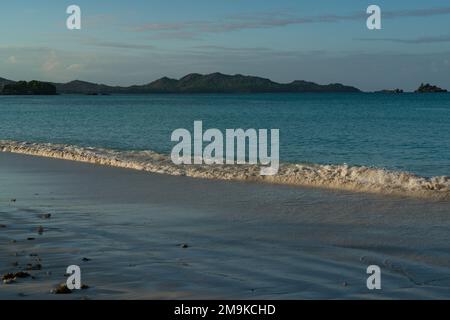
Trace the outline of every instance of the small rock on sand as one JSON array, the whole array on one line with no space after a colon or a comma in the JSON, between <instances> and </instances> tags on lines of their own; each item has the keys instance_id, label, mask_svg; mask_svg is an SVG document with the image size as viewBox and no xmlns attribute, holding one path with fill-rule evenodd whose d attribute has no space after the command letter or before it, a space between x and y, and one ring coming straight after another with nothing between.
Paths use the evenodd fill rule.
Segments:
<instances>
[{"instance_id":1,"label":"small rock on sand","mask_svg":"<svg viewBox=\"0 0 450 320\"><path fill-rule=\"evenodd\" d=\"M189 245L187 244L181 244L180 247L184 249L189 248Z\"/></svg>"},{"instance_id":2,"label":"small rock on sand","mask_svg":"<svg viewBox=\"0 0 450 320\"><path fill-rule=\"evenodd\" d=\"M38 216L42 219L49 219L51 218L51 214L47 213L43 213L45 214L41 214Z\"/></svg>"},{"instance_id":3,"label":"small rock on sand","mask_svg":"<svg viewBox=\"0 0 450 320\"><path fill-rule=\"evenodd\" d=\"M11 279L7 279L3 280L4 285L5 284L9 284L14 283L16 282L16 278L9 278Z\"/></svg>"},{"instance_id":4,"label":"small rock on sand","mask_svg":"<svg viewBox=\"0 0 450 320\"><path fill-rule=\"evenodd\" d=\"M51 291L54 294L71 294L72 292L73 291L69 289L66 284L61 284L56 288Z\"/></svg>"},{"instance_id":5,"label":"small rock on sand","mask_svg":"<svg viewBox=\"0 0 450 320\"><path fill-rule=\"evenodd\" d=\"M18 277L19 278L25 278L30 277L30 274L20 271L22 272L13 273L9 273L5 274L2 276L2 280L4 284L8 284L15 283Z\"/></svg>"},{"instance_id":6,"label":"small rock on sand","mask_svg":"<svg viewBox=\"0 0 450 320\"><path fill-rule=\"evenodd\" d=\"M2 224L0 224L0 228L6 228L6 225Z\"/></svg>"},{"instance_id":7,"label":"small rock on sand","mask_svg":"<svg viewBox=\"0 0 450 320\"><path fill-rule=\"evenodd\" d=\"M73 293L73 290L69 289L67 286L67 284L60 284L59 286L51 291L51 293L56 294L69 294ZM88 285L82 284L80 289L82 290L86 290L90 288Z\"/></svg>"},{"instance_id":8,"label":"small rock on sand","mask_svg":"<svg viewBox=\"0 0 450 320\"><path fill-rule=\"evenodd\" d=\"M21 271L16 273L13 275L17 278L27 278L31 276L30 274L26 272Z\"/></svg>"},{"instance_id":9,"label":"small rock on sand","mask_svg":"<svg viewBox=\"0 0 450 320\"><path fill-rule=\"evenodd\" d=\"M3 281L15 278L14 274L12 273L7 273L3 275L2 278Z\"/></svg>"},{"instance_id":10,"label":"small rock on sand","mask_svg":"<svg viewBox=\"0 0 450 320\"><path fill-rule=\"evenodd\" d=\"M40 225L37 229L38 234L41 235L43 234L44 230L45 229L41 226Z\"/></svg>"},{"instance_id":11,"label":"small rock on sand","mask_svg":"<svg viewBox=\"0 0 450 320\"><path fill-rule=\"evenodd\" d=\"M42 265L38 263L39 264L32 265L34 264L27 264L27 266L26 270L40 270L42 269Z\"/></svg>"},{"instance_id":12,"label":"small rock on sand","mask_svg":"<svg viewBox=\"0 0 450 320\"><path fill-rule=\"evenodd\" d=\"M82 257L82 261L84 262L88 262L92 260L89 258L84 257L83 259Z\"/></svg>"},{"instance_id":13,"label":"small rock on sand","mask_svg":"<svg viewBox=\"0 0 450 320\"><path fill-rule=\"evenodd\" d=\"M28 241L32 241L36 239L32 237L28 237L27 239Z\"/></svg>"}]
</instances>

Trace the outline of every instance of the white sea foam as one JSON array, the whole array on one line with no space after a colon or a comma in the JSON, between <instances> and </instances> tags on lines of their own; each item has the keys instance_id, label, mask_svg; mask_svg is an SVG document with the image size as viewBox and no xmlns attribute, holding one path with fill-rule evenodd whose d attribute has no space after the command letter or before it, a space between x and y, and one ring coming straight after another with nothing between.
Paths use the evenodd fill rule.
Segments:
<instances>
[{"instance_id":1,"label":"white sea foam","mask_svg":"<svg viewBox=\"0 0 450 320\"><path fill-rule=\"evenodd\" d=\"M150 151L121 151L99 148L86 148L68 145L20 142L0 140L0 151L54 158L139 170L156 173L212 179L248 181L264 182L278 184L318 187L334 189L405 196L450 200L450 177L446 176L427 178L404 172L390 171L382 169L360 166L336 165L281 164L278 174L274 176L260 176L260 167L255 165L174 165L169 156Z\"/></svg>"}]
</instances>

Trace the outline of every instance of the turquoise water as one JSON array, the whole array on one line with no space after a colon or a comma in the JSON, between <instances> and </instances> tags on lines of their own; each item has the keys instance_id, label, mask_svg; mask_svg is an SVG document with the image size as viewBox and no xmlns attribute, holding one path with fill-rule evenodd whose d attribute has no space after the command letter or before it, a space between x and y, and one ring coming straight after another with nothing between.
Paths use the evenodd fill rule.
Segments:
<instances>
[{"instance_id":1,"label":"turquoise water","mask_svg":"<svg viewBox=\"0 0 450 320\"><path fill-rule=\"evenodd\" d=\"M341 164L364 165L411 172L425 176L450 175L450 94L432 94L428 95L410 94L397 95L381 94L263 94L259 95L146 95L88 96L14 97L0 96L0 139L35 142L63 143L87 147L100 147L124 150L152 150L168 154L175 143L170 142L171 132L178 128L192 129L194 120L202 120L204 128L218 128L224 130L228 128L280 128L280 161L285 162L300 162L326 164Z\"/></svg>"}]
</instances>

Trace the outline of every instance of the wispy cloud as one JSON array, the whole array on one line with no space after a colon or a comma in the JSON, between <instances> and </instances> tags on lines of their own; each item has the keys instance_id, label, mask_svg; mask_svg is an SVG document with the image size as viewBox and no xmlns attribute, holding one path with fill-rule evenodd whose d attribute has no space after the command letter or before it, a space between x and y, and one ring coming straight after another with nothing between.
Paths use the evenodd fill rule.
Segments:
<instances>
[{"instance_id":1,"label":"wispy cloud","mask_svg":"<svg viewBox=\"0 0 450 320\"><path fill-rule=\"evenodd\" d=\"M363 41L387 42L399 43L404 44L422 44L441 43L450 42L450 34L446 35L434 36L426 36L415 38L410 39L394 38L360 38L354 40Z\"/></svg>"},{"instance_id":2,"label":"wispy cloud","mask_svg":"<svg viewBox=\"0 0 450 320\"><path fill-rule=\"evenodd\" d=\"M295 25L322 23L336 23L348 21L354 21L366 19L367 15L365 11L344 15L337 15L333 14L304 17L295 16L287 13L265 14L259 14L252 16L237 16L219 21L195 21L155 23L144 24L130 29L136 32L157 32L161 38L165 33L176 32L186 32L192 35L206 33L219 33L236 31L250 29L258 29L280 27ZM407 10L387 11L383 11L383 17L389 19L411 17L426 17L444 15L450 14L450 7L440 7L436 8Z\"/></svg>"},{"instance_id":3,"label":"wispy cloud","mask_svg":"<svg viewBox=\"0 0 450 320\"><path fill-rule=\"evenodd\" d=\"M84 40L83 39L82 44L92 46L109 48L124 49L150 50L156 49L154 48L156 47L152 45L140 44L136 44L124 42L109 41L105 40L100 40L92 38L90 39Z\"/></svg>"},{"instance_id":4,"label":"wispy cloud","mask_svg":"<svg viewBox=\"0 0 450 320\"><path fill-rule=\"evenodd\" d=\"M147 37L147 39L152 40L201 40L198 36L198 34L194 32L175 31L171 31L169 32L163 32L152 34Z\"/></svg>"},{"instance_id":5,"label":"wispy cloud","mask_svg":"<svg viewBox=\"0 0 450 320\"><path fill-rule=\"evenodd\" d=\"M193 47L193 49L197 49L210 51L233 52L266 52L271 51L273 50L268 48L262 47L229 47L213 45L200 45L202 46L197 46Z\"/></svg>"},{"instance_id":6,"label":"wispy cloud","mask_svg":"<svg viewBox=\"0 0 450 320\"><path fill-rule=\"evenodd\" d=\"M394 11L389 11L383 12L384 17L388 18L407 17L425 17L441 15L446 15L450 14L450 7L435 7L437 8L417 9L412 10Z\"/></svg>"},{"instance_id":7,"label":"wispy cloud","mask_svg":"<svg viewBox=\"0 0 450 320\"><path fill-rule=\"evenodd\" d=\"M103 27L107 28L111 26L112 23L116 24L120 19L114 15L110 14L98 14L94 15L89 15L83 16L83 27L90 28L96 28Z\"/></svg>"}]
</instances>

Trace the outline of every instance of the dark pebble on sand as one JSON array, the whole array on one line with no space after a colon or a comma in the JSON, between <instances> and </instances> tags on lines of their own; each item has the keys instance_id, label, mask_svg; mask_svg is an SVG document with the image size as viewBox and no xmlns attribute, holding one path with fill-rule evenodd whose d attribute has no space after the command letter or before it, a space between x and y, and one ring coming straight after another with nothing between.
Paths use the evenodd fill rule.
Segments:
<instances>
[{"instance_id":1,"label":"dark pebble on sand","mask_svg":"<svg viewBox=\"0 0 450 320\"><path fill-rule=\"evenodd\" d=\"M189 248L189 245L187 244L181 244L180 247L184 249Z\"/></svg>"},{"instance_id":2,"label":"dark pebble on sand","mask_svg":"<svg viewBox=\"0 0 450 320\"><path fill-rule=\"evenodd\" d=\"M42 265L38 263L39 264L32 265L34 264L27 264L27 268L25 269L30 270L40 270L42 269Z\"/></svg>"},{"instance_id":3,"label":"dark pebble on sand","mask_svg":"<svg viewBox=\"0 0 450 320\"><path fill-rule=\"evenodd\" d=\"M6 225L2 224L0 224L0 228L6 228Z\"/></svg>"},{"instance_id":4,"label":"dark pebble on sand","mask_svg":"<svg viewBox=\"0 0 450 320\"><path fill-rule=\"evenodd\" d=\"M28 237L27 239L28 241L32 241L36 239L32 237Z\"/></svg>"},{"instance_id":5,"label":"dark pebble on sand","mask_svg":"<svg viewBox=\"0 0 450 320\"><path fill-rule=\"evenodd\" d=\"M14 274L14 276L18 278L27 278L31 276L30 274L26 272L21 271Z\"/></svg>"},{"instance_id":6,"label":"dark pebble on sand","mask_svg":"<svg viewBox=\"0 0 450 320\"><path fill-rule=\"evenodd\" d=\"M14 279L15 277L13 273L6 273L8 274L4 274L2 277L3 282L4 281Z\"/></svg>"},{"instance_id":7,"label":"dark pebble on sand","mask_svg":"<svg viewBox=\"0 0 450 320\"><path fill-rule=\"evenodd\" d=\"M38 216L42 219L50 219L51 218L51 214L47 213L45 214L41 214Z\"/></svg>"},{"instance_id":8,"label":"dark pebble on sand","mask_svg":"<svg viewBox=\"0 0 450 320\"><path fill-rule=\"evenodd\" d=\"M12 199L9 201L14 202L18 201L16 200L18 199Z\"/></svg>"},{"instance_id":9,"label":"dark pebble on sand","mask_svg":"<svg viewBox=\"0 0 450 320\"><path fill-rule=\"evenodd\" d=\"M19 272L15 273L9 273L5 274L2 276L2 280L4 284L10 284L16 282L16 279L19 278L26 278L30 276L28 273L24 272Z\"/></svg>"},{"instance_id":10,"label":"dark pebble on sand","mask_svg":"<svg viewBox=\"0 0 450 320\"><path fill-rule=\"evenodd\" d=\"M56 289L52 290L52 293L57 294L71 294L72 292L73 291L69 289L66 284L60 284Z\"/></svg>"},{"instance_id":11,"label":"dark pebble on sand","mask_svg":"<svg viewBox=\"0 0 450 320\"><path fill-rule=\"evenodd\" d=\"M88 262L92 260L89 258L84 257L83 259L82 257L82 261L84 262Z\"/></svg>"}]
</instances>

